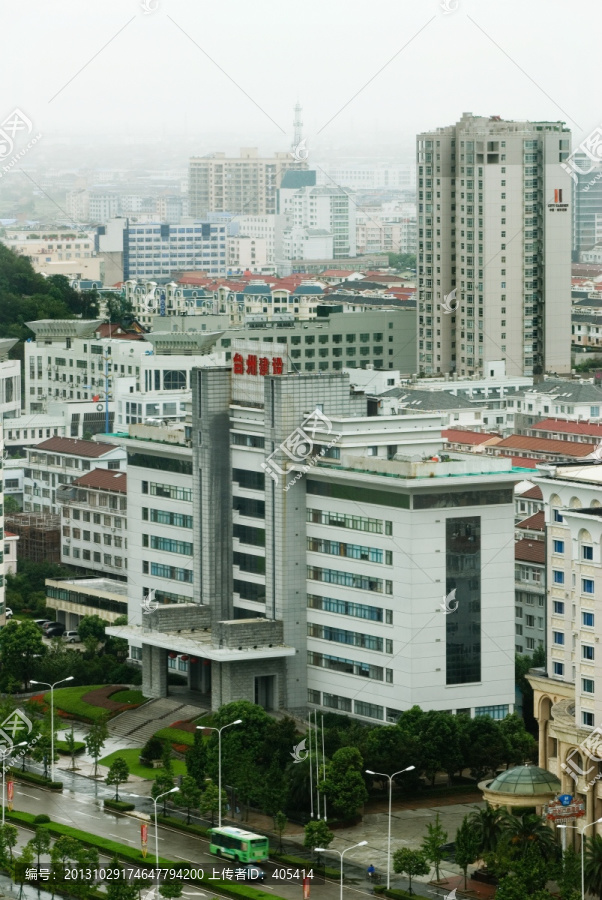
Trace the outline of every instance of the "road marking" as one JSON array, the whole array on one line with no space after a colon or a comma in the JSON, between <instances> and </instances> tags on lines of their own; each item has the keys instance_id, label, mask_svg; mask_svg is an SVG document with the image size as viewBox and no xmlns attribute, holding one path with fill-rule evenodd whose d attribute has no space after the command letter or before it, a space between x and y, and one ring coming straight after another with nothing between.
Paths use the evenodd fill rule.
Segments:
<instances>
[{"instance_id":1,"label":"road marking","mask_svg":"<svg viewBox=\"0 0 602 900\"><path fill-rule=\"evenodd\" d=\"M22 791L17 791L17 792L20 796L24 796L29 798L32 799L40 799L34 795L30 795Z\"/></svg>"}]
</instances>

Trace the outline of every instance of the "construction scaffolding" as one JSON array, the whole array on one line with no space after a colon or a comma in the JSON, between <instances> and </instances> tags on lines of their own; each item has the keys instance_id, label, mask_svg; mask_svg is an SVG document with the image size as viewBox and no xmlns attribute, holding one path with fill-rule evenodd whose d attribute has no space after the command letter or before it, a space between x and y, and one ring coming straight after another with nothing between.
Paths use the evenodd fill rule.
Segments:
<instances>
[{"instance_id":1,"label":"construction scaffolding","mask_svg":"<svg viewBox=\"0 0 602 900\"><path fill-rule=\"evenodd\" d=\"M5 515L5 529L19 536L18 549L18 559L27 559L33 562L45 562L60 563L60 516L52 514L28 513L27 512Z\"/></svg>"}]
</instances>

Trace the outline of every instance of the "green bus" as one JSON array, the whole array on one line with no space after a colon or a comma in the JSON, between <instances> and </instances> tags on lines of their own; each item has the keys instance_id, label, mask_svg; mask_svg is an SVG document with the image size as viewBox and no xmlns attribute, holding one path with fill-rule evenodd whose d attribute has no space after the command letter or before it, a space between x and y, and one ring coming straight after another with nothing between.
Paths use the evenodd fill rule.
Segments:
<instances>
[{"instance_id":1,"label":"green bus","mask_svg":"<svg viewBox=\"0 0 602 900\"><path fill-rule=\"evenodd\" d=\"M267 837L234 827L222 827L208 829L210 837L210 853L245 863L261 862L268 859L269 853L269 842Z\"/></svg>"}]
</instances>

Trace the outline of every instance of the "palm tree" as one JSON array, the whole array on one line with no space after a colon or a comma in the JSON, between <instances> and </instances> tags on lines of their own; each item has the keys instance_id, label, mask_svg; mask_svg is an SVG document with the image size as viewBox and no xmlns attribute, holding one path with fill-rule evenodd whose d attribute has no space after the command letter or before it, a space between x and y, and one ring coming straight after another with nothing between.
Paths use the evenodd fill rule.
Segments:
<instances>
[{"instance_id":1,"label":"palm tree","mask_svg":"<svg viewBox=\"0 0 602 900\"><path fill-rule=\"evenodd\" d=\"M481 857L486 853L495 851L503 835L505 823L508 817L508 813L504 809L487 806L484 808L475 810L469 817L470 824L477 834L479 845L479 853Z\"/></svg>"},{"instance_id":2,"label":"palm tree","mask_svg":"<svg viewBox=\"0 0 602 900\"><path fill-rule=\"evenodd\" d=\"M602 837L595 835L592 837L588 838L585 847L585 881L587 889L598 896L602 900Z\"/></svg>"},{"instance_id":3,"label":"palm tree","mask_svg":"<svg viewBox=\"0 0 602 900\"><path fill-rule=\"evenodd\" d=\"M535 814L524 813L520 816L509 815L505 820L504 827L504 836L510 850L519 858L524 856L529 847L537 847L543 859L548 860L554 859L558 855L559 845L554 834L548 825L543 822L540 817Z\"/></svg>"}]
</instances>

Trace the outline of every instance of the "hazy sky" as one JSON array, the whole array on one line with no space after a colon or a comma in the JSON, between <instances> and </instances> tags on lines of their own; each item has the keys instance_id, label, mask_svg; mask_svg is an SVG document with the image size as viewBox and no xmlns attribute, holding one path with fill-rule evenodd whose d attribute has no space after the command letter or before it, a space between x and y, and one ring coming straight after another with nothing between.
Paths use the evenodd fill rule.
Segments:
<instances>
[{"instance_id":1,"label":"hazy sky","mask_svg":"<svg viewBox=\"0 0 602 900\"><path fill-rule=\"evenodd\" d=\"M199 153L241 145L259 145L264 152L289 149L292 128L292 107L297 97L302 104L309 148L318 155L351 154L411 158L414 133L457 120L463 111L509 118L566 120L578 142L602 121L600 94L600 27L602 13L598 0L570 4L556 0L322 0L200 2L192 0L21 0L3 6L3 49L0 55L1 121L17 106L26 113L49 147L66 138L80 145L92 137L123 147L124 165L128 165L127 144L143 139L156 143L158 152L179 140L188 147L191 138ZM441 3L457 9L446 14Z\"/></svg>"}]
</instances>

